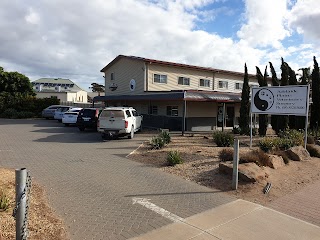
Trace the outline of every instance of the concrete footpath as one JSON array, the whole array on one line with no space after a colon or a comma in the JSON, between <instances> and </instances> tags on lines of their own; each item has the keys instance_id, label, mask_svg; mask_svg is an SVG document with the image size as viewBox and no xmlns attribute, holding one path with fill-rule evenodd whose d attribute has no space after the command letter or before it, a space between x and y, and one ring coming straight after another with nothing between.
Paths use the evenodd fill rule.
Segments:
<instances>
[{"instance_id":1,"label":"concrete footpath","mask_svg":"<svg viewBox=\"0 0 320 240\"><path fill-rule=\"evenodd\" d=\"M174 223L152 231L146 234L131 239L134 240L161 240L165 239L184 240L190 239L197 240L223 240L227 239L232 240L270 240L320 240L320 227L269 208L253 203L239 199L204 212L178 221Z\"/></svg>"}]
</instances>

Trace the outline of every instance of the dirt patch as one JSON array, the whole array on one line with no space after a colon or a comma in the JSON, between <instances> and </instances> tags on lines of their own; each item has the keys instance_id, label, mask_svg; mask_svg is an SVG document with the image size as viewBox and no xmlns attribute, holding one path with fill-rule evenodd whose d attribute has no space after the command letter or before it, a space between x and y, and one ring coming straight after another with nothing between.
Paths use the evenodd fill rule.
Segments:
<instances>
[{"instance_id":1,"label":"dirt patch","mask_svg":"<svg viewBox=\"0 0 320 240\"><path fill-rule=\"evenodd\" d=\"M258 183L251 183L239 182L238 190L232 190L231 186L232 182L232 177L219 173L219 161L218 154L223 148L217 147L212 140L212 136L208 135L193 134L185 136L173 135L171 143L162 149L158 150L151 150L148 142L146 142L137 150L128 157L132 160L157 167L166 172L177 175L187 180L212 188L218 189L239 198L265 205L266 205L278 198L297 191L307 185L317 180L320 180L320 158L311 158L310 160L301 162L290 161L287 165L278 169L273 169L268 167L264 167L268 174L268 178ZM166 158L169 151L176 151L180 152L184 163L172 167L167 166L167 162ZM247 153L257 149L257 147L249 148L248 146L250 141L248 137L240 136L240 153ZM263 189L269 181L272 185L271 189L268 194L263 194ZM260 138L256 137L253 143L257 143Z\"/></svg>"},{"instance_id":2,"label":"dirt patch","mask_svg":"<svg viewBox=\"0 0 320 240\"><path fill-rule=\"evenodd\" d=\"M38 240L65 240L69 239L63 223L61 219L57 217L53 210L51 209L45 196L45 193L42 187L33 180L32 179L32 184L30 205L28 226L29 234L29 239ZM3 240L15 239L15 221L12 216L12 212L15 204L15 173L13 170L5 169L0 169L0 190L3 189L10 200L10 207L5 211L0 211L0 239Z\"/></svg>"}]
</instances>

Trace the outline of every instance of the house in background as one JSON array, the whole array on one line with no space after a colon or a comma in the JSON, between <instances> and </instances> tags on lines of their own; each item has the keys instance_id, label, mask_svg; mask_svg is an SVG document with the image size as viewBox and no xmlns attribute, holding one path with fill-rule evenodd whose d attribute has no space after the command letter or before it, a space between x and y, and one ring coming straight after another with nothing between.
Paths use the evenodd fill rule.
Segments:
<instances>
[{"instance_id":1,"label":"house in background","mask_svg":"<svg viewBox=\"0 0 320 240\"><path fill-rule=\"evenodd\" d=\"M42 78L31 82L37 98L44 98L57 97L61 102L84 103L88 102L87 92L80 87L69 79L57 78Z\"/></svg>"},{"instance_id":2,"label":"house in background","mask_svg":"<svg viewBox=\"0 0 320 240\"><path fill-rule=\"evenodd\" d=\"M104 101L106 106L131 106L136 108L144 116L143 121L144 126L159 128L167 128L171 130L204 131L208 131L216 129L220 127L228 127L232 128L238 124L242 87L244 75L243 73L176 63L138 57L119 55L101 70L105 76L105 96L95 97L94 102ZM249 74L249 85L258 86L256 76Z\"/></svg>"}]
</instances>

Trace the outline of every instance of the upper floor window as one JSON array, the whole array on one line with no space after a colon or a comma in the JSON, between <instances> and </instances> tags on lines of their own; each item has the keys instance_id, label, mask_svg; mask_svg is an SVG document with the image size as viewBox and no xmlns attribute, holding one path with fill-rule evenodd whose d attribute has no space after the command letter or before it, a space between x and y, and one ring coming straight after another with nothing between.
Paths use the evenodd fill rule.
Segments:
<instances>
[{"instance_id":1,"label":"upper floor window","mask_svg":"<svg viewBox=\"0 0 320 240\"><path fill-rule=\"evenodd\" d=\"M148 109L148 114L153 115L158 115L158 106L152 105L150 105Z\"/></svg>"},{"instance_id":2,"label":"upper floor window","mask_svg":"<svg viewBox=\"0 0 320 240\"><path fill-rule=\"evenodd\" d=\"M115 74L112 72L110 76L110 80L115 80Z\"/></svg>"},{"instance_id":3,"label":"upper floor window","mask_svg":"<svg viewBox=\"0 0 320 240\"><path fill-rule=\"evenodd\" d=\"M178 106L167 106L167 115L170 116L178 116Z\"/></svg>"},{"instance_id":4,"label":"upper floor window","mask_svg":"<svg viewBox=\"0 0 320 240\"><path fill-rule=\"evenodd\" d=\"M243 83L236 83L235 85L235 89L240 90L242 90L243 86Z\"/></svg>"},{"instance_id":5,"label":"upper floor window","mask_svg":"<svg viewBox=\"0 0 320 240\"><path fill-rule=\"evenodd\" d=\"M198 84L202 87L210 87L210 80L208 79L200 79L200 84Z\"/></svg>"},{"instance_id":6,"label":"upper floor window","mask_svg":"<svg viewBox=\"0 0 320 240\"><path fill-rule=\"evenodd\" d=\"M167 75L154 74L154 82L159 83L167 83Z\"/></svg>"},{"instance_id":7,"label":"upper floor window","mask_svg":"<svg viewBox=\"0 0 320 240\"><path fill-rule=\"evenodd\" d=\"M219 88L228 89L228 82L226 81L219 81L218 85L219 83Z\"/></svg>"},{"instance_id":8,"label":"upper floor window","mask_svg":"<svg viewBox=\"0 0 320 240\"><path fill-rule=\"evenodd\" d=\"M190 85L190 78L183 77L179 77L178 80L178 84L181 85Z\"/></svg>"}]
</instances>

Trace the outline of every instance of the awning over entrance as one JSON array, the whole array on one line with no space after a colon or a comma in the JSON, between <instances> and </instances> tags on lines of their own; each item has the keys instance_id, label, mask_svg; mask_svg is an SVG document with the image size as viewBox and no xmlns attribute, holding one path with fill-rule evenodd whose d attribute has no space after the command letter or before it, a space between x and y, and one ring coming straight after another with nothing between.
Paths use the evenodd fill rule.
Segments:
<instances>
[{"instance_id":1,"label":"awning over entrance","mask_svg":"<svg viewBox=\"0 0 320 240\"><path fill-rule=\"evenodd\" d=\"M149 93L137 95L125 95L103 96L97 96L93 98L93 102L114 101L122 100L141 101L146 101L144 100L153 101L151 100L158 101L182 100L189 101L199 101L222 102L241 102L241 94L235 93L212 92L196 91L188 91L170 92L153 93Z\"/></svg>"}]
</instances>

